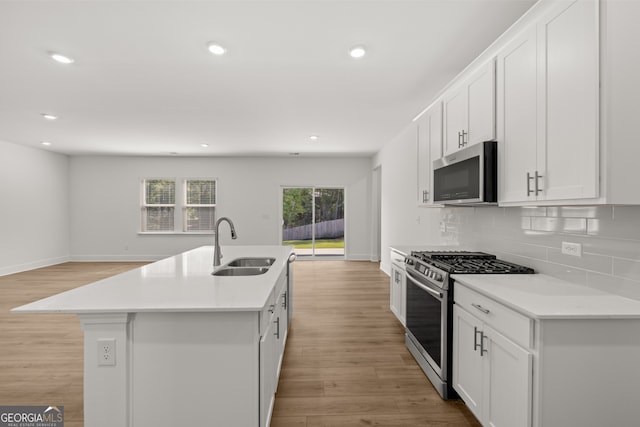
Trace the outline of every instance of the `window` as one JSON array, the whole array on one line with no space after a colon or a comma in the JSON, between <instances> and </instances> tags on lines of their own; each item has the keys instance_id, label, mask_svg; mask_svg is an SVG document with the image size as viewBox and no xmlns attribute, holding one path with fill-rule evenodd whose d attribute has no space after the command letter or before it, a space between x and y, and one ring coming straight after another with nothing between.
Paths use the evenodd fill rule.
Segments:
<instances>
[{"instance_id":1,"label":"window","mask_svg":"<svg viewBox=\"0 0 640 427\"><path fill-rule=\"evenodd\" d=\"M209 233L213 230L215 222L216 190L216 180L204 178L188 178L182 180L182 186L176 187L176 178L154 178L143 180L142 199L141 231L151 233L200 233L204 232Z\"/></svg>"},{"instance_id":2,"label":"window","mask_svg":"<svg viewBox=\"0 0 640 427\"><path fill-rule=\"evenodd\" d=\"M184 231L213 231L215 219L216 182L211 180L185 180L185 196L186 194L184 221Z\"/></svg>"}]
</instances>

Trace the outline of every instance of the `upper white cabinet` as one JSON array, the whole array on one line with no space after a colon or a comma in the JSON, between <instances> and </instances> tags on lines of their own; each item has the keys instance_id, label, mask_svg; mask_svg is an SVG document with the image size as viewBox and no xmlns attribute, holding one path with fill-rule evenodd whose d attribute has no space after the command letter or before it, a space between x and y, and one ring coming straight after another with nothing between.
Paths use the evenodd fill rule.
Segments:
<instances>
[{"instance_id":1,"label":"upper white cabinet","mask_svg":"<svg viewBox=\"0 0 640 427\"><path fill-rule=\"evenodd\" d=\"M499 203L553 201L565 201L597 198L599 191L599 71L598 2L586 0L556 2L533 24L499 51L497 58L497 129L500 185Z\"/></svg>"},{"instance_id":2,"label":"upper white cabinet","mask_svg":"<svg viewBox=\"0 0 640 427\"><path fill-rule=\"evenodd\" d=\"M457 85L443 95L443 145L444 155L450 154L466 146L489 140L495 139L495 61L492 59L474 71Z\"/></svg>"},{"instance_id":3,"label":"upper white cabinet","mask_svg":"<svg viewBox=\"0 0 640 427\"><path fill-rule=\"evenodd\" d=\"M418 205L426 206L433 205L433 191L432 187L433 161L442 156L442 106L441 102L437 102L428 109L416 120L417 136L417 199Z\"/></svg>"}]
</instances>

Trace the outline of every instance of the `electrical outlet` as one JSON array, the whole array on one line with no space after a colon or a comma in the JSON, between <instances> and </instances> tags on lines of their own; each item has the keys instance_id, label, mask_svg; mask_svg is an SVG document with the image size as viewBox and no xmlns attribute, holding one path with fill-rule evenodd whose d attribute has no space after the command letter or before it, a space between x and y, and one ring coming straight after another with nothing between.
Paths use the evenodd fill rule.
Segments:
<instances>
[{"instance_id":1,"label":"electrical outlet","mask_svg":"<svg viewBox=\"0 0 640 427\"><path fill-rule=\"evenodd\" d=\"M115 347L116 343L114 338L107 339L97 339L97 348L98 366L116 366L116 351Z\"/></svg>"},{"instance_id":2,"label":"electrical outlet","mask_svg":"<svg viewBox=\"0 0 640 427\"><path fill-rule=\"evenodd\" d=\"M583 256L582 255L582 245L578 243L562 242L562 253L568 255L579 257Z\"/></svg>"}]
</instances>

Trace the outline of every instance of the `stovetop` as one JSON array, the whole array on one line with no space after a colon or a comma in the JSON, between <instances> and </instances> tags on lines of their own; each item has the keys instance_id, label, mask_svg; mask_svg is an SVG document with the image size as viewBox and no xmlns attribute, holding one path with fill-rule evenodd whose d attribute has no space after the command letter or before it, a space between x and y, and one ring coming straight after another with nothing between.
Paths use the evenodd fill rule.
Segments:
<instances>
[{"instance_id":1,"label":"stovetop","mask_svg":"<svg viewBox=\"0 0 640 427\"><path fill-rule=\"evenodd\" d=\"M426 251L412 251L411 257L438 268L450 274L529 274L534 273L534 269L505 261L499 260L493 255L481 252L457 251L444 251L440 252Z\"/></svg>"}]
</instances>

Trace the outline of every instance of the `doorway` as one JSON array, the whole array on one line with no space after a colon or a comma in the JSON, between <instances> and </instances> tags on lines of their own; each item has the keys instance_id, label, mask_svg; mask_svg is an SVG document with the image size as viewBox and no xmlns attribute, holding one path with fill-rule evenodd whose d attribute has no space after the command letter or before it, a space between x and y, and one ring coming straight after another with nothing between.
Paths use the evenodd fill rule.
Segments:
<instances>
[{"instance_id":1,"label":"doorway","mask_svg":"<svg viewBox=\"0 0 640 427\"><path fill-rule=\"evenodd\" d=\"M344 194L344 188L310 187L282 187L282 244L294 246L294 250L297 256L313 258L322 257L344 258L345 253Z\"/></svg>"}]
</instances>

